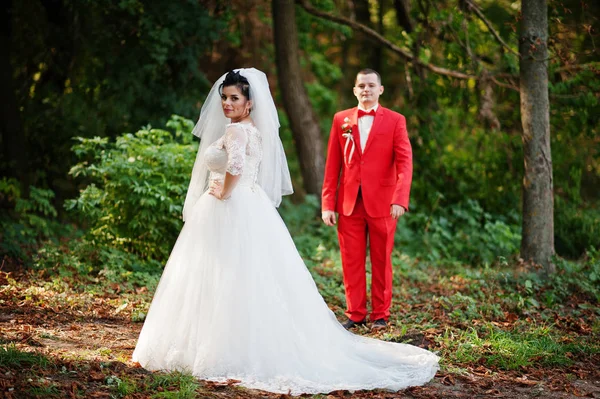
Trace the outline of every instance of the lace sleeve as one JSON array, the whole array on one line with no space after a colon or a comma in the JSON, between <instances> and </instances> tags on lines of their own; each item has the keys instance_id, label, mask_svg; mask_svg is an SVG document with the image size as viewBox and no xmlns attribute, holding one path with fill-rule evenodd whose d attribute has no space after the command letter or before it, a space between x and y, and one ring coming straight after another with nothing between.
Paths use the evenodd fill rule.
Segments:
<instances>
[{"instance_id":1,"label":"lace sleeve","mask_svg":"<svg viewBox=\"0 0 600 399\"><path fill-rule=\"evenodd\" d=\"M242 127L233 125L230 125L225 132L224 141L224 146L228 155L227 167L226 171L232 175L240 175L243 171L245 160L246 147L248 139L246 133Z\"/></svg>"}]
</instances>

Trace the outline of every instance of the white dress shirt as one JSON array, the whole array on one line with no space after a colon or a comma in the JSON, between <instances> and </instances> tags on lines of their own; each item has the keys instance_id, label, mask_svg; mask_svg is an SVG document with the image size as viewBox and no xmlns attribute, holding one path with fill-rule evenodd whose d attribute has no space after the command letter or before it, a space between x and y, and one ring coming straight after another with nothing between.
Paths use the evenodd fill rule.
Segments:
<instances>
[{"instance_id":1,"label":"white dress shirt","mask_svg":"<svg viewBox=\"0 0 600 399\"><path fill-rule=\"evenodd\" d=\"M369 115L365 115L358 119L357 123L358 125L360 140L361 149L364 151L374 120L374 116ZM378 103L373 108L365 109L359 104L357 108L367 112L371 110L377 111L378 107Z\"/></svg>"}]
</instances>

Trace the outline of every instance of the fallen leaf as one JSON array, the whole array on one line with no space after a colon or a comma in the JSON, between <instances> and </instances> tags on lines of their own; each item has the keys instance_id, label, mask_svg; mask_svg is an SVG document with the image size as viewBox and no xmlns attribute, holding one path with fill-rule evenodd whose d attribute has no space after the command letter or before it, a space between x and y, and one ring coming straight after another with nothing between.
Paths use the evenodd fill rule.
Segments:
<instances>
[{"instance_id":1,"label":"fallen leaf","mask_svg":"<svg viewBox=\"0 0 600 399\"><path fill-rule=\"evenodd\" d=\"M455 385L455 381L452 375L448 374L441 378L441 383L445 385Z\"/></svg>"}]
</instances>

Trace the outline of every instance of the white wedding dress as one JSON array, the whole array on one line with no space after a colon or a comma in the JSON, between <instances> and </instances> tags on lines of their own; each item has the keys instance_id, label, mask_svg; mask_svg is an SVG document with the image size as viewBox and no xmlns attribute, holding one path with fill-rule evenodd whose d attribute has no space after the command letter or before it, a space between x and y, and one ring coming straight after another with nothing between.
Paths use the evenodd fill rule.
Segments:
<instances>
[{"instance_id":1,"label":"white wedding dress","mask_svg":"<svg viewBox=\"0 0 600 399\"><path fill-rule=\"evenodd\" d=\"M194 205L169 258L133 354L133 359L149 370L180 370L189 372L201 379L214 381L239 380L241 386L279 393L325 393L335 390L387 389L396 391L406 387L424 384L433 378L438 368L438 358L435 354L411 345L385 342L355 335L345 330L325 303L302 260L284 223L264 191L255 183L262 155L260 133L252 124L229 124L224 136L208 148L206 157L211 179L222 180L226 171L234 175L242 175L230 198L223 202L205 192Z\"/></svg>"}]
</instances>

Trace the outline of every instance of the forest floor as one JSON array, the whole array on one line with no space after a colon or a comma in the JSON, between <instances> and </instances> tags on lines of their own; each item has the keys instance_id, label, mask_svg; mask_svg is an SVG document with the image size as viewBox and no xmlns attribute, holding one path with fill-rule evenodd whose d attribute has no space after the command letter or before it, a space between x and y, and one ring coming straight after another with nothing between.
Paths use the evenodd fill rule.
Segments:
<instances>
[{"instance_id":1,"label":"forest floor","mask_svg":"<svg viewBox=\"0 0 600 399\"><path fill-rule=\"evenodd\" d=\"M569 398L583 397L600 398L599 305L577 297L570 297L565 304L548 307L538 304L534 313L522 308L521 313L512 313L506 301L496 307L488 305L503 296L499 285L490 285L479 278L424 269L427 278L399 273L415 290L401 289L394 294L396 303L389 329L373 334L367 328L356 330L358 334L399 342L406 342L438 352L442 358L441 369L429 384L397 392L375 391L339 391L324 395L305 395L312 398ZM46 271L28 271L4 268L0 273L0 398L285 398L289 396L246 389L235 385L199 381L188 375L177 373L148 372L130 360L152 294L145 288L126 288L118 284L81 282L73 276L52 276ZM340 316L339 292L331 298L333 310ZM318 273L326 278L329 273L324 265Z\"/></svg>"}]
</instances>

